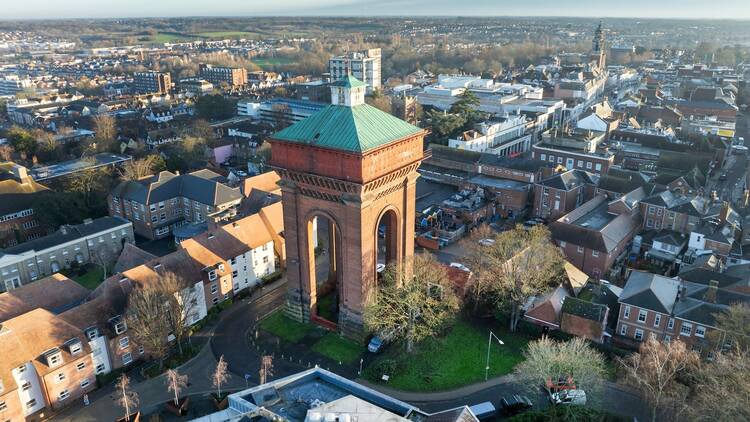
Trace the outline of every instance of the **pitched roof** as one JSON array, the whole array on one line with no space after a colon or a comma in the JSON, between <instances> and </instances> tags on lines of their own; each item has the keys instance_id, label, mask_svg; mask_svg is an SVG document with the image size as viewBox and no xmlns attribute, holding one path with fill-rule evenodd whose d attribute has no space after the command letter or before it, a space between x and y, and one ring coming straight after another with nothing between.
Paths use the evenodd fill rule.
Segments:
<instances>
[{"instance_id":1,"label":"pitched roof","mask_svg":"<svg viewBox=\"0 0 750 422\"><path fill-rule=\"evenodd\" d=\"M563 303L561 311L563 313L579 316L579 317L599 322L603 322L607 312L607 308L606 305L594 303L573 297L567 297Z\"/></svg>"},{"instance_id":2,"label":"pitched roof","mask_svg":"<svg viewBox=\"0 0 750 422\"><path fill-rule=\"evenodd\" d=\"M280 187L278 184L280 177L276 171L270 171L245 179L243 183L243 187L242 192L247 198L253 190L258 190L264 192L271 193L280 191Z\"/></svg>"},{"instance_id":3,"label":"pitched roof","mask_svg":"<svg viewBox=\"0 0 750 422\"><path fill-rule=\"evenodd\" d=\"M581 185L586 184L596 185L599 178L595 175L582 170L575 169L556 174L540 182L541 185L561 190L570 190Z\"/></svg>"},{"instance_id":4,"label":"pitched roof","mask_svg":"<svg viewBox=\"0 0 750 422\"><path fill-rule=\"evenodd\" d=\"M362 104L351 107L340 105L329 105L311 116L280 131L272 136L273 140L302 144L355 153L362 153L423 132L423 130L376 108L366 104Z\"/></svg>"},{"instance_id":5,"label":"pitched roof","mask_svg":"<svg viewBox=\"0 0 750 422\"><path fill-rule=\"evenodd\" d=\"M232 188L221 183L223 176L206 169L182 175L177 175L167 171L136 181L123 181L112 191L112 195L144 204L152 204L178 197L186 197L201 203L215 206L240 199L242 195L238 188Z\"/></svg>"},{"instance_id":6,"label":"pitched roof","mask_svg":"<svg viewBox=\"0 0 750 422\"><path fill-rule=\"evenodd\" d=\"M659 275L638 271L632 271L628 279L620 297L620 302L667 314L671 313L677 298L680 287L680 281Z\"/></svg>"},{"instance_id":7,"label":"pitched roof","mask_svg":"<svg viewBox=\"0 0 750 422\"><path fill-rule=\"evenodd\" d=\"M4 322L0 328L0 347L3 357L0 361L0 379L7 388L11 389L16 385L10 370L31 361L40 376L44 376L53 370L41 356L45 352L57 347L63 355L63 362L69 362L74 359L63 345L69 340L76 338L80 341L83 348L83 353L80 358L91 351L82 331L59 317L44 309L38 308Z\"/></svg>"},{"instance_id":8,"label":"pitched roof","mask_svg":"<svg viewBox=\"0 0 750 422\"><path fill-rule=\"evenodd\" d=\"M367 84L354 77L348 74L347 76L337 81L330 84L330 86L349 88L366 87Z\"/></svg>"},{"instance_id":9,"label":"pitched roof","mask_svg":"<svg viewBox=\"0 0 750 422\"><path fill-rule=\"evenodd\" d=\"M0 294L0 322L13 318L37 308L41 308L56 314L81 303L91 292L76 282L58 273Z\"/></svg>"},{"instance_id":10,"label":"pitched roof","mask_svg":"<svg viewBox=\"0 0 750 422\"><path fill-rule=\"evenodd\" d=\"M120 255L113 269L113 273L117 273L125 271L145 263L156 258L156 256L146 251L139 248L133 244L126 242Z\"/></svg>"},{"instance_id":11,"label":"pitched roof","mask_svg":"<svg viewBox=\"0 0 750 422\"><path fill-rule=\"evenodd\" d=\"M624 213L617 215L609 212L609 206L603 195L599 195L558 219L550 225L550 230L554 239L564 241L593 250L609 253L624 239L633 234L638 225L638 215L631 215Z\"/></svg>"}]
</instances>

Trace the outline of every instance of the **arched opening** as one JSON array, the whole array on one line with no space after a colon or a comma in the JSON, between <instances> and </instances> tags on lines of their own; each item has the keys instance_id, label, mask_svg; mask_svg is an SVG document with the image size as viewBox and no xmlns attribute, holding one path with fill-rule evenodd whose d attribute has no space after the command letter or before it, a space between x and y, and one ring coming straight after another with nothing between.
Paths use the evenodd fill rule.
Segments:
<instances>
[{"instance_id":1,"label":"arched opening","mask_svg":"<svg viewBox=\"0 0 750 422\"><path fill-rule=\"evenodd\" d=\"M312 261L313 265L310 272L311 294L311 313L315 322L320 322L330 327L338 323L341 282L341 253L339 249L341 245L341 236L337 225L334 220L324 214L317 214L308 221L308 234L309 250L312 251Z\"/></svg>"},{"instance_id":2,"label":"arched opening","mask_svg":"<svg viewBox=\"0 0 750 422\"><path fill-rule=\"evenodd\" d=\"M381 214L376 226L377 233L376 238L376 273L379 274L384 270L386 266L393 264L397 264L399 253L398 249L399 245L399 219L394 209L389 209Z\"/></svg>"}]
</instances>

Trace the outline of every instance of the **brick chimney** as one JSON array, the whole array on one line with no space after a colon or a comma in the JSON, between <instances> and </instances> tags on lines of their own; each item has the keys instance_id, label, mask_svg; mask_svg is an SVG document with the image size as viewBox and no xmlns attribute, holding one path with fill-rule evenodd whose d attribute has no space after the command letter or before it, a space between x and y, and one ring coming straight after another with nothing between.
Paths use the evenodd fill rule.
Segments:
<instances>
[{"instance_id":1,"label":"brick chimney","mask_svg":"<svg viewBox=\"0 0 750 422\"><path fill-rule=\"evenodd\" d=\"M703 299L703 300L707 302L714 303L716 302L716 299L719 282L715 280L711 280L710 279L708 288L704 294Z\"/></svg>"}]
</instances>

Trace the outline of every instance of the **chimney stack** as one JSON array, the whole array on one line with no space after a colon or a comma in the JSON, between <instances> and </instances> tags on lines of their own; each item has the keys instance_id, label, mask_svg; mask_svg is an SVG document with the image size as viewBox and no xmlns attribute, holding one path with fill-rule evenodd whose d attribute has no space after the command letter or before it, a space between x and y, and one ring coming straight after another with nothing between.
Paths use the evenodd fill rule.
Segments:
<instances>
[{"instance_id":1,"label":"chimney stack","mask_svg":"<svg viewBox=\"0 0 750 422\"><path fill-rule=\"evenodd\" d=\"M709 286L705 293L703 297L704 301L712 303L715 303L718 289L719 282L715 280L710 280L709 282Z\"/></svg>"}]
</instances>

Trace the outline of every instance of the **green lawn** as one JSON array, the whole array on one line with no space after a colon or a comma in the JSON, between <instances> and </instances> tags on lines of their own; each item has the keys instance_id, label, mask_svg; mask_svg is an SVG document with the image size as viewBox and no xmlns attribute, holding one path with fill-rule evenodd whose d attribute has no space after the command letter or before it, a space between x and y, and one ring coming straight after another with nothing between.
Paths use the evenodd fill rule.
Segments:
<instances>
[{"instance_id":1,"label":"green lawn","mask_svg":"<svg viewBox=\"0 0 750 422\"><path fill-rule=\"evenodd\" d=\"M88 271L81 275L73 275L71 278L80 284L84 287L88 289L93 290L103 281L103 273L101 268L97 266L88 266Z\"/></svg>"},{"instance_id":2,"label":"green lawn","mask_svg":"<svg viewBox=\"0 0 750 422\"><path fill-rule=\"evenodd\" d=\"M304 324L293 320L284 315L283 310L278 310L260 322L260 328L273 334L286 341L294 343L299 341L307 335L314 327L308 324Z\"/></svg>"},{"instance_id":3,"label":"green lawn","mask_svg":"<svg viewBox=\"0 0 750 422\"><path fill-rule=\"evenodd\" d=\"M285 57L255 57L251 61L262 68L267 68L279 65L286 65L292 63L292 59Z\"/></svg>"},{"instance_id":4,"label":"green lawn","mask_svg":"<svg viewBox=\"0 0 750 422\"><path fill-rule=\"evenodd\" d=\"M366 369L365 374L370 380L379 381L386 367L396 368L390 369L388 385L394 388L410 391L431 391L448 390L484 380L489 327L476 325L460 318L446 336L429 339L418 345L413 355L406 355L401 345L394 345ZM510 373L516 365L522 361L522 353L529 339L521 335L509 333L499 326L493 326L492 331L506 343L501 345L494 341L491 349L489 377L494 377Z\"/></svg>"},{"instance_id":5,"label":"green lawn","mask_svg":"<svg viewBox=\"0 0 750 422\"><path fill-rule=\"evenodd\" d=\"M364 346L358 344L350 340L345 339L334 332L329 332L312 346L312 351L327 357L337 362L347 364L356 362L364 350Z\"/></svg>"},{"instance_id":6,"label":"green lawn","mask_svg":"<svg viewBox=\"0 0 750 422\"><path fill-rule=\"evenodd\" d=\"M255 32L241 31L212 31L208 32L203 32L196 34L201 37L210 38L247 38L259 35L259 34Z\"/></svg>"}]
</instances>

